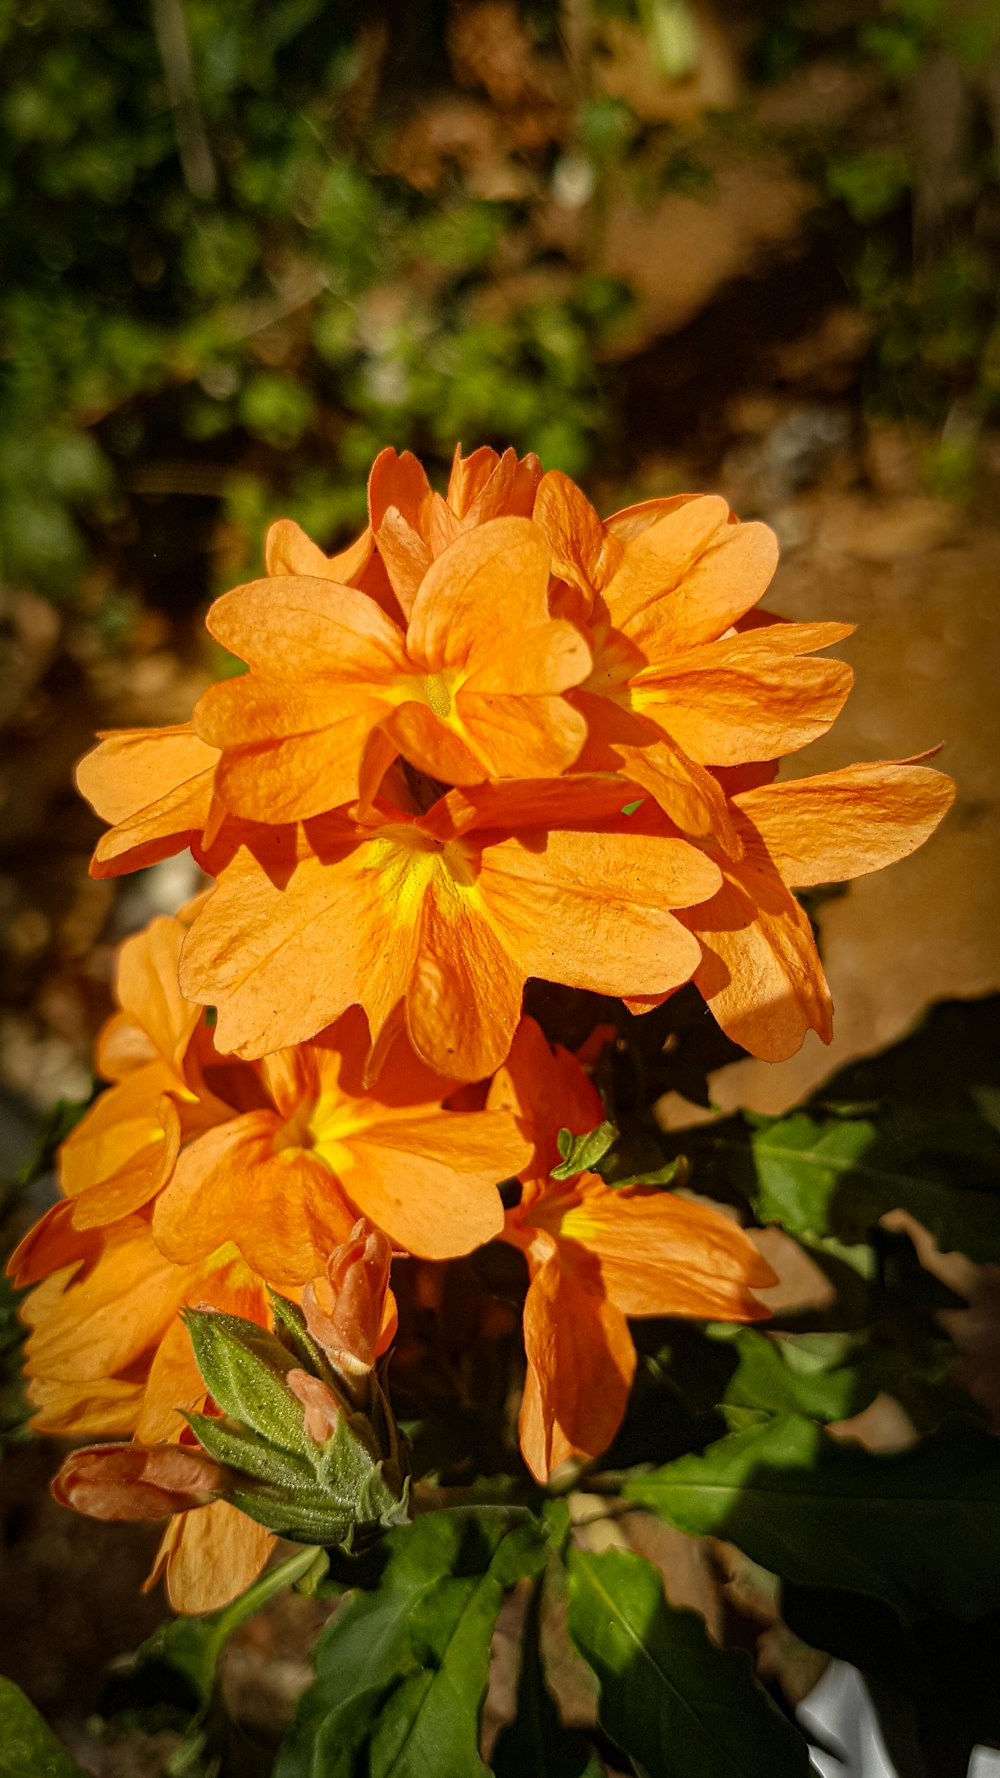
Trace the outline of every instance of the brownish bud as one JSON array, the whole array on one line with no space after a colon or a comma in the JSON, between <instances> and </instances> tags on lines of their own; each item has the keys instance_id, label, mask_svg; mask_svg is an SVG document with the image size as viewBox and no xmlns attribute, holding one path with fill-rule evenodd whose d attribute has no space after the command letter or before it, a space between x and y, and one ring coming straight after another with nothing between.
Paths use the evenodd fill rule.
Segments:
<instances>
[{"instance_id":1,"label":"brownish bud","mask_svg":"<svg viewBox=\"0 0 1000 1778\"><path fill-rule=\"evenodd\" d=\"M288 1387L305 1408L304 1421L306 1433L316 1444L323 1444L333 1433L341 1408L336 1396L328 1384L302 1369L291 1369L285 1379Z\"/></svg>"},{"instance_id":2,"label":"brownish bud","mask_svg":"<svg viewBox=\"0 0 1000 1778\"><path fill-rule=\"evenodd\" d=\"M324 1275L303 1287L301 1305L309 1332L327 1354L335 1370L348 1377L363 1377L371 1373L375 1363L391 1264L391 1244L387 1236L361 1219L356 1223L350 1239L332 1252Z\"/></svg>"},{"instance_id":3,"label":"brownish bud","mask_svg":"<svg viewBox=\"0 0 1000 1778\"><path fill-rule=\"evenodd\" d=\"M100 1444L78 1449L65 1460L50 1487L56 1502L93 1518L110 1521L156 1520L209 1504L225 1492L227 1472L199 1451L175 1445Z\"/></svg>"}]
</instances>

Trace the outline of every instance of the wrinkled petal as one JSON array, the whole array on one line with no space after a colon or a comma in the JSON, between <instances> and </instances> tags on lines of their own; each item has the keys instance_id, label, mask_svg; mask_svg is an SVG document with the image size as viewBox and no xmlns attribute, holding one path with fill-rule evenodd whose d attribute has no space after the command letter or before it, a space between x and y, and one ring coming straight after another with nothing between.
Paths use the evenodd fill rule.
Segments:
<instances>
[{"instance_id":1,"label":"wrinkled petal","mask_svg":"<svg viewBox=\"0 0 1000 1778\"><path fill-rule=\"evenodd\" d=\"M265 542L265 563L268 576L290 575L329 579L344 585L357 585L370 560L374 546L374 539L369 525L354 542L341 552L328 556L313 542L295 521L285 518L270 525Z\"/></svg>"},{"instance_id":2,"label":"wrinkled petal","mask_svg":"<svg viewBox=\"0 0 1000 1778\"><path fill-rule=\"evenodd\" d=\"M148 1590L163 1576L171 1608L183 1614L200 1614L217 1610L245 1591L261 1572L277 1538L225 1501L217 1501L207 1508L177 1515L168 1525L144 1590Z\"/></svg>"},{"instance_id":3,"label":"wrinkled petal","mask_svg":"<svg viewBox=\"0 0 1000 1778\"><path fill-rule=\"evenodd\" d=\"M162 729L121 731L102 735L99 746L78 763L76 785L100 817L114 824L97 844L90 872L99 877L147 867L200 840L212 812L214 775L218 752L195 735L190 723Z\"/></svg>"},{"instance_id":4,"label":"wrinkled petal","mask_svg":"<svg viewBox=\"0 0 1000 1778\"><path fill-rule=\"evenodd\" d=\"M792 888L856 877L882 868L910 854L928 839L955 798L955 784L946 775L909 762L872 762L801 780L793 780L744 791L735 797L734 804L786 883Z\"/></svg>"}]
</instances>

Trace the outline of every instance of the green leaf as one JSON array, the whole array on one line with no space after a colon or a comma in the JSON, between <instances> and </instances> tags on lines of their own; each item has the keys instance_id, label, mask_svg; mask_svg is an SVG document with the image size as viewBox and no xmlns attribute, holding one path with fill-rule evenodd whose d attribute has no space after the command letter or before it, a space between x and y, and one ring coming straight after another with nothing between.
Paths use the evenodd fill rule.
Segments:
<instances>
[{"instance_id":1,"label":"green leaf","mask_svg":"<svg viewBox=\"0 0 1000 1778\"><path fill-rule=\"evenodd\" d=\"M525 1619L515 1718L500 1731L491 1760L494 1778L602 1778L604 1768L584 1735L565 1727L545 1679L540 1649L540 1626L543 1583L541 1577L532 1588Z\"/></svg>"},{"instance_id":2,"label":"green leaf","mask_svg":"<svg viewBox=\"0 0 1000 1778\"><path fill-rule=\"evenodd\" d=\"M833 1236L844 1242L858 1242L888 1210L905 1209L931 1230L944 1250L960 1249L974 1259L987 1261L1000 1256L1000 1139L985 1120L953 1115L935 1117L901 1106L881 1117L849 1118L798 1112L780 1120L754 1119L745 1133L732 1125L697 1138L698 1147L733 1182L744 1188L761 1222L779 1222L787 1232L809 1239Z\"/></svg>"},{"instance_id":3,"label":"green leaf","mask_svg":"<svg viewBox=\"0 0 1000 1778\"><path fill-rule=\"evenodd\" d=\"M7 1678L0 1676L0 1778L86 1778L86 1775L52 1732L19 1687Z\"/></svg>"},{"instance_id":4,"label":"green leaf","mask_svg":"<svg viewBox=\"0 0 1000 1778\"><path fill-rule=\"evenodd\" d=\"M577 1136L565 1128L560 1129L557 1135L557 1145L563 1159L551 1172L551 1177L556 1180L568 1180L585 1171L593 1171L610 1149L618 1137L617 1126L606 1120L590 1132Z\"/></svg>"},{"instance_id":5,"label":"green leaf","mask_svg":"<svg viewBox=\"0 0 1000 1778\"><path fill-rule=\"evenodd\" d=\"M722 1650L710 1640L702 1618L690 1609L673 1609L665 1600L660 1572L639 1555L615 1549L596 1556L576 1550L569 1555L569 1628L576 1647L597 1673L601 1688L600 1720L607 1733L654 1778L806 1778L811 1769L806 1743L756 1683L746 1655Z\"/></svg>"},{"instance_id":6,"label":"green leaf","mask_svg":"<svg viewBox=\"0 0 1000 1778\"><path fill-rule=\"evenodd\" d=\"M954 1415L936 1433L901 1454L871 1454L853 1442L835 1440L802 1416L789 1416L744 1430L624 1484L623 1493L688 1532L718 1536L739 1546L751 1559L789 1582L867 1594L891 1605L910 1623L937 1609L967 1621L1000 1606L1000 1443L971 1419Z\"/></svg>"},{"instance_id":7,"label":"green leaf","mask_svg":"<svg viewBox=\"0 0 1000 1778\"><path fill-rule=\"evenodd\" d=\"M869 1359L864 1337L845 1334L804 1334L774 1339L759 1330L723 1323L710 1325L705 1332L736 1360L736 1367L725 1386L722 1402L723 1406L762 1410L769 1415L800 1413L823 1422L842 1420L864 1408L878 1394L881 1382L876 1366Z\"/></svg>"},{"instance_id":8,"label":"green leaf","mask_svg":"<svg viewBox=\"0 0 1000 1778\"><path fill-rule=\"evenodd\" d=\"M389 1533L381 1546L386 1560L376 1589L348 1595L321 1638L316 1654L316 1682L301 1699L273 1778L351 1778L362 1767L373 1778L427 1778L428 1773L447 1773L449 1778L482 1778L486 1770L478 1754L479 1717L487 1683L490 1642L503 1594L524 1575L538 1572L551 1549L544 1525L524 1509L493 1507L439 1511Z\"/></svg>"}]
</instances>

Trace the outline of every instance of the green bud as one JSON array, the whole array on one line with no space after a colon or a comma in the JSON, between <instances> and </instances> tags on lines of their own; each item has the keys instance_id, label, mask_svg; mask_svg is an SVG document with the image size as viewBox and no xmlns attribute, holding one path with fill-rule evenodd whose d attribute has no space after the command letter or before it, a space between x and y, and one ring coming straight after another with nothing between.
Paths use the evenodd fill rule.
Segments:
<instances>
[{"instance_id":1,"label":"green bud","mask_svg":"<svg viewBox=\"0 0 1000 1778\"><path fill-rule=\"evenodd\" d=\"M190 1310L185 1316L201 1375L222 1416L188 1413L187 1421L203 1449L228 1472L226 1498L240 1510L278 1535L305 1543L352 1548L408 1518L408 1484L398 1431L384 1387L385 1362L371 1372L363 1410L356 1406L345 1384L309 1332L300 1309L281 1297L272 1297L276 1333L222 1312Z\"/></svg>"}]
</instances>

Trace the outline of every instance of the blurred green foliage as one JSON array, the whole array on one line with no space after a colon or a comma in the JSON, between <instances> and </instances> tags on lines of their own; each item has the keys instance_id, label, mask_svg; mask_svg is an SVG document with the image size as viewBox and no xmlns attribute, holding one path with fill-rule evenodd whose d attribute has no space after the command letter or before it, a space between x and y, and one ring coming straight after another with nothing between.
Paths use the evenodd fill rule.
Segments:
<instances>
[{"instance_id":1,"label":"blurred green foliage","mask_svg":"<svg viewBox=\"0 0 1000 1778\"><path fill-rule=\"evenodd\" d=\"M0 12L0 114L5 144L0 165L0 221L8 251L0 308L0 573L67 594L85 569L92 527L114 527L149 459L211 460L203 487L223 500L238 528L257 525L276 499L325 538L362 515L364 471L386 441L449 454L456 437L496 436L577 473L586 467L603 420L593 352L621 312L622 292L612 281L583 277L565 298L514 303L499 317L481 313L481 292L518 217L516 203L472 198L452 180L438 195L423 195L378 160L379 107L359 127L353 93L364 73L366 7L315 0L158 0L148 11L121 0L8 0Z\"/></svg>"}]
</instances>

